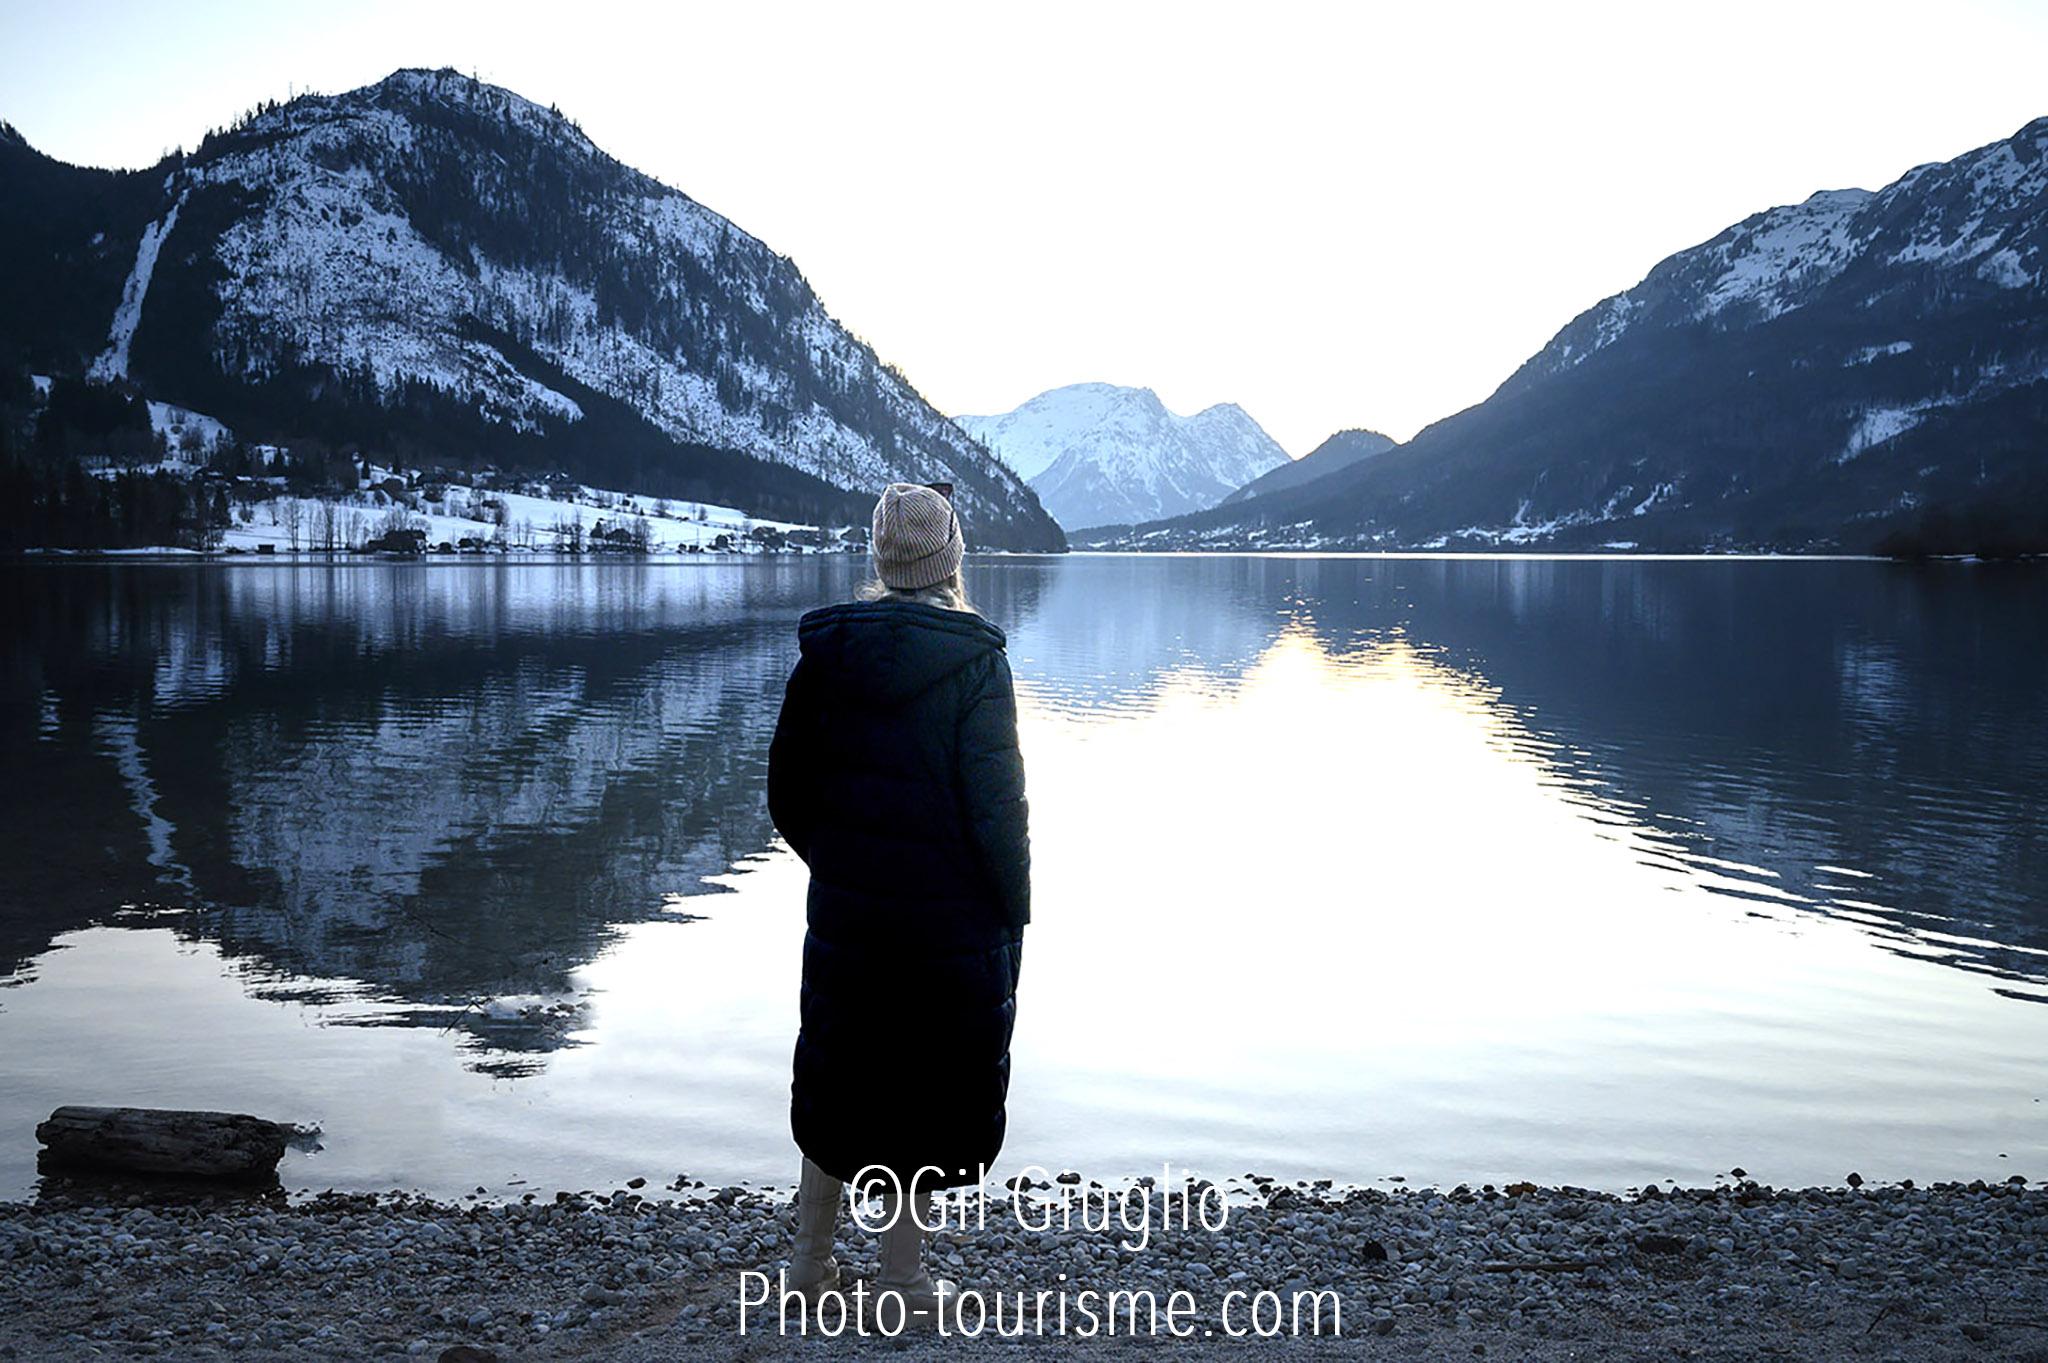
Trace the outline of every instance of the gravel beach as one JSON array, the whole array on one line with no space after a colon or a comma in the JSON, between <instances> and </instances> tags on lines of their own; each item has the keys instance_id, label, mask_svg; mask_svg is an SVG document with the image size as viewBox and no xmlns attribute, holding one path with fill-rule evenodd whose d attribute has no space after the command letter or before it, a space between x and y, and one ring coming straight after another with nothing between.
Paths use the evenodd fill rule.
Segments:
<instances>
[{"instance_id":1,"label":"gravel beach","mask_svg":"<svg viewBox=\"0 0 2048 1363\"><path fill-rule=\"evenodd\" d=\"M1435 1359L1761 1358L2048 1359L2048 1192L2023 1183L1773 1190L1733 1177L1722 1186L1617 1196L1570 1189L1339 1190L1251 1181L1230 1185L1231 1209L1221 1230L1151 1224L1139 1250L1127 1225L1023 1230L1008 1191L988 1204L985 1229L934 1235L933 1266L1014 1317L1018 1292L1068 1294L1068 1330L1036 1336L963 1339L955 1329L822 1341L779 1335L771 1304L739 1332L742 1271L779 1266L794 1214L786 1194L686 1186L452 1205L405 1197L330 1194L302 1200L151 1194L116 1185L52 1185L37 1202L0 1205L0 1359L409 1357L449 1358L657 1360L837 1353L1086 1355L1142 1349ZM1118 1333L1083 1340L1079 1293L1122 1289L1188 1293L1189 1310L1168 1319L1185 1337L1125 1338L1126 1298L1113 1308ZM852 1275L872 1275L875 1240L842 1219L839 1258ZM1018 1195L1026 1218L1037 1224L1087 1187L1039 1185ZM1295 1338L1286 1319L1295 1301L1321 1302L1323 1336ZM1281 1336L1247 1341L1225 1332L1279 1320Z\"/></svg>"}]
</instances>

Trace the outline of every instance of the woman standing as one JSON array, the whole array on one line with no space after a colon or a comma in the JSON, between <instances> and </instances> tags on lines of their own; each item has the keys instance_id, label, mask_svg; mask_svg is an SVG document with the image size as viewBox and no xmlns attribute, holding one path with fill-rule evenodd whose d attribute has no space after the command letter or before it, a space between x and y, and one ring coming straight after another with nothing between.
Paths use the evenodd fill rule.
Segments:
<instances>
[{"instance_id":1,"label":"woman standing","mask_svg":"<svg viewBox=\"0 0 2048 1363\"><path fill-rule=\"evenodd\" d=\"M923 1230L933 1190L977 1182L1003 1146L1015 993L1029 908L1027 810L1005 636L969 607L961 578L964 543L957 515L941 491L899 482L885 489L873 512L871 549L878 577L855 602L811 611L799 623L800 658L790 678L771 750L768 800L775 827L809 866L808 923L791 1110L793 1135L804 1156L789 1287L812 1295L838 1287L832 1236L846 1181L861 1178L910 1195L887 1201L877 1288L900 1293L907 1311L931 1311L947 1285L934 1281L922 1265Z\"/></svg>"}]
</instances>

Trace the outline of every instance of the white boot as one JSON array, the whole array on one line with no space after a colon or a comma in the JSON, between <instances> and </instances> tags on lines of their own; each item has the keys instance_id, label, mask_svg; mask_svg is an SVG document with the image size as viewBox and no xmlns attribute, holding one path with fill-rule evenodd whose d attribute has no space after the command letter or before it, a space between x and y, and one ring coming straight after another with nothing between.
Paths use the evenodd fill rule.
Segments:
<instances>
[{"instance_id":1,"label":"white boot","mask_svg":"<svg viewBox=\"0 0 2048 1363\"><path fill-rule=\"evenodd\" d=\"M929 1221L932 1194L922 1190L907 1200L892 1194L884 1196L885 1214L893 1214L880 1236L880 1263L876 1286L879 1294L900 1293L905 1311L904 1322L931 1323L956 1288L950 1280L932 1278L922 1263L925 1234L918 1221Z\"/></svg>"},{"instance_id":2,"label":"white boot","mask_svg":"<svg viewBox=\"0 0 2048 1363\"><path fill-rule=\"evenodd\" d=\"M837 1218L844 1185L807 1158L803 1160L797 1203L797 1224L787 1281L788 1289L812 1299L840 1289L840 1271L832 1252Z\"/></svg>"}]
</instances>

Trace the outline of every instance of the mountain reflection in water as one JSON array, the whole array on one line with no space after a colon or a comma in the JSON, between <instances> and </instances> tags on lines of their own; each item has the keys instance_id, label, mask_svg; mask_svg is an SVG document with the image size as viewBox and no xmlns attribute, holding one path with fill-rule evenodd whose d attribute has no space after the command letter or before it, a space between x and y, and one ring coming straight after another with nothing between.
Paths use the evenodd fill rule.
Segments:
<instances>
[{"instance_id":1,"label":"mountain reflection in water","mask_svg":"<svg viewBox=\"0 0 2048 1363\"><path fill-rule=\"evenodd\" d=\"M2048 987L2048 848L2034 800L2048 782L2048 660L2038 571L1850 563L1082 557L989 559L969 569L978 604L1010 633L1033 797L1038 912L1020 1024L1020 1138L1119 1157L1167 1131L1205 1131L1208 1151L1401 1145L1377 1105L1412 1101L1422 1124L1491 1124L1555 1166L1610 1171L1558 1134L1607 1086L1688 1072L1707 1103L1717 1067L1647 1025L1685 999L1738 1020L1762 990L1769 1007L1693 1049L1761 1054L1752 1027L1877 1026L1861 1007L1917 1010L1976 992L1950 1040L1972 1055L2034 1044ZM695 1095L655 1105L673 1129L725 1112L720 1141L775 1143L788 1037L802 885L762 806L766 752L802 609L849 594L857 562L793 558L750 564L57 565L11 569L0 734L10 778L1 796L0 1035L44 1025L30 996L76 952L76 992L152 988L151 933L170 932L253 1002L308 1008L321 1024L409 1024L449 1030L480 1077L536 1084L566 1046L615 1047L663 991L664 1026L689 1025ZM1486 1085L1505 1038L1539 1048L1525 1066L1589 1087L1529 1130L1544 1102ZM1887 1085L1969 1065L1934 1036ZM1430 1099L1401 1056L1459 1070ZM1131 1150L1090 1135L1106 1114L1130 1125ZM1915 966L1899 978L1870 965L1869 946Z\"/></svg>"}]
</instances>

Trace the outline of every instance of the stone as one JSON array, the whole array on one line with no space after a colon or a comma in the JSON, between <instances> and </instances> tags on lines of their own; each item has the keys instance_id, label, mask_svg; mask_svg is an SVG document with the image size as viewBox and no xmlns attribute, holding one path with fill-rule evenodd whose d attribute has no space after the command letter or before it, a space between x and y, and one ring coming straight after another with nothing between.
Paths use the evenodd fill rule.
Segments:
<instances>
[{"instance_id":1,"label":"stone","mask_svg":"<svg viewBox=\"0 0 2048 1363\"><path fill-rule=\"evenodd\" d=\"M469 1345L456 1345L445 1349L438 1355L437 1363L499 1363L499 1356L491 1350Z\"/></svg>"}]
</instances>

